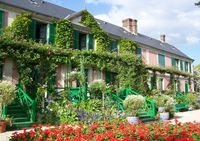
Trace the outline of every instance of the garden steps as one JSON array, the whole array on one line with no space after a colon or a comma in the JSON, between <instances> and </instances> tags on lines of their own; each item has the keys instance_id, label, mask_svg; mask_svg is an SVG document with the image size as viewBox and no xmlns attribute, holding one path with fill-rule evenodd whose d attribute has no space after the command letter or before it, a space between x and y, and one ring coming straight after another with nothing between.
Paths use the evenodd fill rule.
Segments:
<instances>
[{"instance_id":1,"label":"garden steps","mask_svg":"<svg viewBox=\"0 0 200 141\"><path fill-rule=\"evenodd\" d=\"M11 105L7 106L7 115L12 118L12 126L7 128L9 129L8 130L20 129L26 127L32 127L30 126L34 123L30 121L29 115L28 113L22 105L21 107L20 103L16 104L18 103L12 103Z\"/></svg>"}]
</instances>

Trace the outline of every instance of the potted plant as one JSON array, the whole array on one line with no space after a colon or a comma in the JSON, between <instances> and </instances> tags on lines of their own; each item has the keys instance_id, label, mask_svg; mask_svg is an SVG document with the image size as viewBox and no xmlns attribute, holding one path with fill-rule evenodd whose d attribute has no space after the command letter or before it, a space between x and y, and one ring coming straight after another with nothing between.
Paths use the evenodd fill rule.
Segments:
<instances>
[{"instance_id":1,"label":"potted plant","mask_svg":"<svg viewBox=\"0 0 200 141\"><path fill-rule=\"evenodd\" d=\"M1 133L5 131L6 127L6 124L8 120L6 119L8 119L5 114L4 112L4 116L2 113L3 107L4 106L11 104L15 98L16 94L15 96L16 86L10 82L6 81L1 81L0 84L0 131ZM10 118L9 119L10 121Z\"/></svg>"},{"instance_id":2,"label":"potted plant","mask_svg":"<svg viewBox=\"0 0 200 141\"><path fill-rule=\"evenodd\" d=\"M169 118L170 113L171 113L176 110L173 109L175 109L175 105L174 107L175 102L173 98L167 95L163 94L162 95L158 95L154 96L154 100L156 105L158 108L158 112L160 116L160 119L163 120L168 120Z\"/></svg>"},{"instance_id":3,"label":"potted plant","mask_svg":"<svg viewBox=\"0 0 200 141\"><path fill-rule=\"evenodd\" d=\"M144 106L145 102L146 102L144 97L140 95L131 95L127 96L125 100L123 102L124 107L126 115L128 115L127 120L129 121L127 122L134 123L135 123L139 121L138 114L140 109Z\"/></svg>"}]
</instances>

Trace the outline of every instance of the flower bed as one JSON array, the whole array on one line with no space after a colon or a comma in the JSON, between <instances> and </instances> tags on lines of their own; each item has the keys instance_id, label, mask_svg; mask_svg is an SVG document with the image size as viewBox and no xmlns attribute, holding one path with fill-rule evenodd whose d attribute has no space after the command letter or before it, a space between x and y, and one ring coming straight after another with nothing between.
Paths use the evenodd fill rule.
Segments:
<instances>
[{"instance_id":1,"label":"flower bed","mask_svg":"<svg viewBox=\"0 0 200 141\"><path fill-rule=\"evenodd\" d=\"M141 123L137 124L129 124L126 122L111 122L113 123L104 122L103 124L95 123L91 125L86 126L82 125L72 126L65 124L60 125L62 126L56 126L52 128L48 127L44 130L41 125L37 126L34 125L34 129L28 132L27 132L25 128L23 133L14 133L10 140L13 141L70 141L90 141L88 140L95 141L135 141L139 140L144 141L193 141L200 140L200 123L192 122L194 123L188 123L182 124L175 120L175 125L168 123L160 123L156 122L151 124L145 124Z\"/></svg>"}]
</instances>

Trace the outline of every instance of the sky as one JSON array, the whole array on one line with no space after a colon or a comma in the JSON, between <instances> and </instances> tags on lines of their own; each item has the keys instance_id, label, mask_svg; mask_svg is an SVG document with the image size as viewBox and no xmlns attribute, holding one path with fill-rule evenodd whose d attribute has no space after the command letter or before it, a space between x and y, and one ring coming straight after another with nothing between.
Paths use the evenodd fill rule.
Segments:
<instances>
[{"instance_id":1,"label":"sky","mask_svg":"<svg viewBox=\"0 0 200 141\"><path fill-rule=\"evenodd\" d=\"M92 14L97 18L101 19L116 25L122 26L122 20L128 18L138 19L138 32L154 38L159 39L161 34L166 34L166 42L175 46L190 57L194 59L194 65L200 64L200 8L193 4L199 0L136 0L45 0L50 2L67 8L76 11L80 11L86 8Z\"/></svg>"}]
</instances>

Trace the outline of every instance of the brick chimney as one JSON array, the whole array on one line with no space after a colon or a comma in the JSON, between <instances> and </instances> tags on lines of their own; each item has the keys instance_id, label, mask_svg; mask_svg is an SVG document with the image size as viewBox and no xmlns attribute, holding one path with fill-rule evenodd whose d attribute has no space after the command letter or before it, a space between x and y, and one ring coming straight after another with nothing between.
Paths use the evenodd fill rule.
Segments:
<instances>
[{"instance_id":1,"label":"brick chimney","mask_svg":"<svg viewBox=\"0 0 200 141\"><path fill-rule=\"evenodd\" d=\"M165 39L166 35L162 34L161 36L160 34L160 41L164 43L165 43Z\"/></svg>"},{"instance_id":2,"label":"brick chimney","mask_svg":"<svg viewBox=\"0 0 200 141\"><path fill-rule=\"evenodd\" d=\"M138 20L129 18L122 21L122 23L124 28L130 32L134 34L137 34L137 21Z\"/></svg>"}]
</instances>

